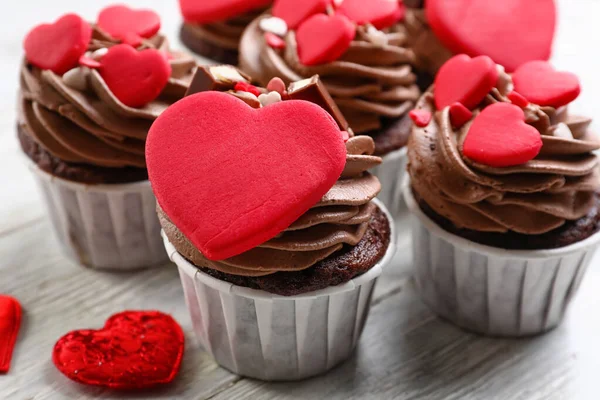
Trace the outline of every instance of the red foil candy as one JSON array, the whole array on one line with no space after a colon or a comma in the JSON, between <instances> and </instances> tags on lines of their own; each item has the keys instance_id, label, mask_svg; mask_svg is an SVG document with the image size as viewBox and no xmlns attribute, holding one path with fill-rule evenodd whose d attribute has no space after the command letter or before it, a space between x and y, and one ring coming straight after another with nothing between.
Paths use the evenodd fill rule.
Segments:
<instances>
[{"instance_id":1,"label":"red foil candy","mask_svg":"<svg viewBox=\"0 0 600 400\"><path fill-rule=\"evenodd\" d=\"M97 330L81 330L68 333L56 343L53 353L53 361L58 370L70 379L83 384L106 387L114 389L141 389L171 382L179 371L184 350L184 335L182 329L172 317L157 311L126 311L109 317L103 329Z\"/></svg>"},{"instance_id":2,"label":"red foil candy","mask_svg":"<svg viewBox=\"0 0 600 400\"><path fill-rule=\"evenodd\" d=\"M0 373L7 373L9 370L13 351L21 322L22 311L19 302L10 296L0 295Z\"/></svg>"}]
</instances>

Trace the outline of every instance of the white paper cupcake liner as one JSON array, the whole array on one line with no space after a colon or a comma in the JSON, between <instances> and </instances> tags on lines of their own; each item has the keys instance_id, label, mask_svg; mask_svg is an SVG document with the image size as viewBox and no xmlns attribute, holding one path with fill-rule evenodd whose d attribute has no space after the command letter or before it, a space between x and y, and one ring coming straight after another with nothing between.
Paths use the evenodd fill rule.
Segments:
<instances>
[{"instance_id":1,"label":"white paper cupcake liner","mask_svg":"<svg viewBox=\"0 0 600 400\"><path fill-rule=\"evenodd\" d=\"M600 232L578 243L561 248L548 250L507 250L478 244L445 231L421 211L408 184L404 185L404 194L408 207L412 214L413 245L416 285L424 302L438 314L459 326L478 333L494 336L518 337L539 334L554 328L560 323L569 304L573 298L600 242Z\"/></svg>"},{"instance_id":2,"label":"white paper cupcake liner","mask_svg":"<svg viewBox=\"0 0 600 400\"><path fill-rule=\"evenodd\" d=\"M402 193L402 183L406 177L407 151L405 147L384 156L382 164L369 171L377 176L381 183L382 189L378 197L385 205L394 219L406 211L406 205Z\"/></svg>"},{"instance_id":3,"label":"white paper cupcake liner","mask_svg":"<svg viewBox=\"0 0 600 400\"><path fill-rule=\"evenodd\" d=\"M46 204L53 228L66 254L77 262L92 268L118 270L130 270L162 265L168 262L160 234L160 226L156 213L156 201L148 181L126 184L104 185L89 185L65 180L51 175L40 169L28 159L30 170L33 172Z\"/></svg>"},{"instance_id":4,"label":"white paper cupcake liner","mask_svg":"<svg viewBox=\"0 0 600 400\"><path fill-rule=\"evenodd\" d=\"M364 327L370 307L370 301L376 281L393 256L395 248L393 220L390 219L392 235L390 246L382 259L366 273L344 284L297 296L285 297L258 290L238 286L214 278L200 271L181 256L163 233L164 244L171 259L177 264L196 336L205 350L211 354L218 364L239 375L269 381L298 380L324 373L345 360L353 353ZM389 219L389 213L378 203Z\"/></svg>"}]
</instances>

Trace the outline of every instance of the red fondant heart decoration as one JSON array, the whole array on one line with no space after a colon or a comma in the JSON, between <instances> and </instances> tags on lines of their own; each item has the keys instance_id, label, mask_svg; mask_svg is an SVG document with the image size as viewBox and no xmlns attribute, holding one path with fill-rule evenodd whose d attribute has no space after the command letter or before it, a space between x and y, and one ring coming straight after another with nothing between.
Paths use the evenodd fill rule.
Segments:
<instances>
[{"instance_id":1,"label":"red fondant heart decoration","mask_svg":"<svg viewBox=\"0 0 600 400\"><path fill-rule=\"evenodd\" d=\"M120 40L124 43L129 44L135 47L139 46L144 38L150 38L159 32L161 24L160 17L153 10L134 10L124 5L116 5L105 8L100 12L97 22L98 27L116 39Z\"/></svg>"},{"instance_id":2,"label":"red fondant heart decoration","mask_svg":"<svg viewBox=\"0 0 600 400\"><path fill-rule=\"evenodd\" d=\"M416 126L421 127L426 127L430 122L432 118L432 114L429 111L423 110L414 109L409 112L409 116L413 121Z\"/></svg>"},{"instance_id":3,"label":"red fondant heart decoration","mask_svg":"<svg viewBox=\"0 0 600 400\"><path fill-rule=\"evenodd\" d=\"M525 97L528 101L541 106L550 106L556 108L567 105L578 97L581 91L579 79L576 75L569 72L559 72L554 69L550 63L543 61L534 61L523 65L517 69L513 75L513 79L515 90Z\"/></svg>"},{"instance_id":4,"label":"red fondant heart decoration","mask_svg":"<svg viewBox=\"0 0 600 400\"><path fill-rule=\"evenodd\" d=\"M311 17L302 23L296 32L296 36L298 47L298 53L301 63L308 66L323 64L337 60L346 52L355 36L356 32L355 27L349 19L342 15L329 16L324 14L316 14Z\"/></svg>"},{"instance_id":5,"label":"red fondant heart decoration","mask_svg":"<svg viewBox=\"0 0 600 400\"><path fill-rule=\"evenodd\" d=\"M534 127L525 123L525 116L523 110L515 105L507 103L496 103L485 108L475 119L469 130L463 145L463 155L478 163L494 167L509 167L523 164L535 158L540 152L542 145L541 135Z\"/></svg>"},{"instance_id":6,"label":"red fondant heart decoration","mask_svg":"<svg viewBox=\"0 0 600 400\"><path fill-rule=\"evenodd\" d=\"M332 5L332 0L305 0L301 1L293 0L276 0L272 9L272 15L282 19L286 22L289 30L295 30L304 21L314 14L325 13L327 6Z\"/></svg>"},{"instance_id":7,"label":"red fondant heart decoration","mask_svg":"<svg viewBox=\"0 0 600 400\"><path fill-rule=\"evenodd\" d=\"M182 329L172 317L157 311L127 311L111 316L101 330L90 329L73 331L60 338L54 347L52 359L58 370L70 379L83 384L106 387L114 389L141 389L169 383L174 379L179 370L184 351L184 335Z\"/></svg>"},{"instance_id":8,"label":"red fondant heart decoration","mask_svg":"<svg viewBox=\"0 0 600 400\"><path fill-rule=\"evenodd\" d=\"M517 92L515 91L511 91L507 96L510 101L521 108L525 108L528 104L529 106L529 101L523 96Z\"/></svg>"},{"instance_id":9,"label":"red fondant heart decoration","mask_svg":"<svg viewBox=\"0 0 600 400\"><path fill-rule=\"evenodd\" d=\"M202 92L185 98L167 109L152 125L147 139L146 152L149 176L159 204L172 221L191 242L210 260L221 260L241 254L275 237L319 201L335 183L344 169L346 158L346 151L339 128L331 116L319 106L305 101L283 101L258 109L252 108L233 96L218 92Z\"/></svg>"},{"instance_id":10,"label":"red fondant heart decoration","mask_svg":"<svg viewBox=\"0 0 600 400\"><path fill-rule=\"evenodd\" d=\"M425 5L427 18L434 32L444 45L456 54L463 53L473 56L487 55L497 63L506 67L507 71L512 72L522 64L532 60L546 60L550 57L556 22L556 6L554 0L506 0L502 1L482 0L428 0Z\"/></svg>"},{"instance_id":11,"label":"red fondant heart decoration","mask_svg":"<svg viewBox=\"0 0 600 400\"><path fill-rule=\"evenodd\" d=\"M15 347L17 336L20 328L22 312L20 304L17 300L12 297L4 295L0 295L0 374L6 373L9 371L14 347Z\"/></svg>"},{"instance_id":12,"label":"red fondant heart decoration","mask_svg":"<svg viewBox=\"0 0 600 400\"><path fill-rule=\"evenodd\" d=\"M84 54L84 55L80 57L79 62L80 65L86 67L93 69L97 69L101 67L101 63L98 61L94 59L89 57Z\"/></svg>"},{"instance_id":13,"label":"red fondant heart decoration","mask_svg":"<svg viewBox=\"0 0 600 400\"><path fill-rule=\"evenodd\" d=\"M63 74L69 70L77 66L79 59L86 51L92 35L92 29L89 24L76 14L67 14L62 17L52 24L45 24L39 25L29 32L26 37L24 43L25 54L29 63L41 69L50 70L59 75Z\"/></svg>"},{"instance_id":14,"label":"red fondant heart decoration","mask_svg":"<svg viewBox=\"0 0 600 400\"><path fill-rule=\"evenodd\" d=\"M438 111L457 102L462 104L469 109L474 109L495 86L497 82L499 74L495 63L488 56L483 56L472 58L463 54L452 57L440 69L435 79L435 103Z\"/></svg>"},{"instance_id":15,"label":"red fondant heart decoration","mask_svg":"<svg viewBox=\"0 0 600 400\"><path fill-rule=\"evenodd\" d=\"M266 43L272 48L279 50L284 49L286 46L286 42L280 37L270 32L265 32L264 35Z\"/></svg>"},{"instance_id":16,"label":"red fondant heart decoration","mask_svg":"<svg viewBox=\"0 0 600 400\"><path fill-rule=\"evenodd\" d=\"M186 22L201 24L225 20L245 13L254 10L267 7L272 3L272 0L179 0L180 8L183 16Z\"/></svg>"},{"instance_id":17,"label":"red fondant heart decoration","mask_svg":"<svg viewBox=\"0 0 600 400\"><path fill-rule=\"evenodd\" d=\"M463 105L457 102L450 106L449 113L452 125L456 129L460 128L470 120L473 116L472 112Z\"/></svg>"},{"instance_id":18,"label":"red fondant heart decoration","mask_svg":"<svg viewBox=\"0 0 600 400\"><path fill-rule=\"evenodd\" d=\"M99 70L102 77L114 95L124 104L131 107L142 107L158 97L166 85L171 74L171 67L163 52L153 49L138 51L128 44L121 44L110 48L107 54L100 60L101 66Z\"/></svg>"},{"instance_id":19,"label":"red fondant heart decoration","mask_svg":"<svg viewBox=\"0 0 600 400\"><path fill-rule=\"evenodd\" d=\"M391 26L404 18L405 8L401 2L392 0L368 0L368 7L363 0L344 0L339 7L337 11L342 14L347 16L351 20L360 25L370 23L378 29L383 29Z\"/></svg>"}]
</instances>

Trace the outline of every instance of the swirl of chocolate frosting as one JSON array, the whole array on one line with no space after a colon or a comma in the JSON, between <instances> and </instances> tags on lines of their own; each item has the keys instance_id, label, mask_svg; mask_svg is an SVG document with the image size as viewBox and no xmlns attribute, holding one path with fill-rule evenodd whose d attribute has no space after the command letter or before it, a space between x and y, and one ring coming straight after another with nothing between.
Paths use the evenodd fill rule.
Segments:
<instances>
[{"instance_id":1,"label":"swirl of chocolate frosting","mask_svg":"<svg viewBox=\"0 0 600 400\"><path fill-rule=\"evenodd\" d=\"M600 149L600 141L588 129L591 122L589 118L569 115L566 107L557 109L529 104L524 110L527 122L540 132L543 144L540 154L534 159L522 165L505 168L496 168L476 163L462 155L462 145L473 121L456 130L452 127L448 107L437 112L433 103L433 86L420 100L417 107L436 115L427 127L414 127L408 146L409 170L413 192L438 214L451 221L458 228L464 228L484 232L514 232L533 235L549 232L563 225L567 221L575 221L585 216L594 205L596 192L600 189L600 174L598 158L592 151ZM512 81L509 75L502 72L497 87L490 92L479 107L473 111L475 116L487 105L499 102L510 102L506 96L512 89ZM510 141L510 131L506 138Z\"/></svg>"},{"instance_id":2,"label":"swirl of chocolate frosting","mask_svg":"<svg viewBox=\"0 0 600 400\"><path fill-rule=\"evenodd\" d=\"M229 274L244 276L263 276L282 271L299 271L307 269L341 249L345 244L354 246L363 238L376 207L371 201L376 197L381 188L378 179L366 171L381 163L381 158L372 155L375 149L373 140L367 136L356 136L349 139L346 145L347 151L346 166L340 179L319 202L283 232L276 237L251 250L234 257L220 261L209 260L183 235L160 208L157 209L161 224L170 241L182 255L197 266L210 268Z\"/></svg>"},{"instance_id":3,"label":"swirl of chocolate frosting","mask_svg":"<svg viewBox=\"0 0 600 400\"><path fill-rule=\"evenodd\" d=\"M98 72L84 67L78 67L60 76L49 70L42 70L24 61L20 73L19 112L19 123L35 142L54 156L63 161L105 167L119 168L128 166L145 168L145 138L152 123L167 107L184 96L196 68L196 63L193 58L182 53L169 51L169 45L165 36L158 34L142 43L139 49L152 48L169 53L172 70L171 77L159 97L141 108L128 107L119 101L110 90ZM88 49L91 55L119 43L95 26Z\"/></svg>"},{"instance_id":4,"label":"swirl of chocolate frosting","mask_svg":"<svg viewBox=\"0 0 600 400\"><path fill-rule=\"evenodd\" d=\"M384 120L399 119L412 109L420 94L411 66L414 61L413 52L404 46L407 36L395 26L383 32L374 32L374 28L365 26L358 27L356 37L344 55L334 62L315 66L304 66L298 58L297 45L294 31L288 32L285 38L286 46L284 50L273 49L267 44L259 24L261 19L271 17L267 13L252 22L244 33L240 46L240 67L262 85L266 85L271 78L280 77L287 83L297 81L318 74L355 133L364 133L381 130ZM383 37L383 43L378 42ZM375 33L379 38L374 39Z\"/></svg>"}]
</instances>

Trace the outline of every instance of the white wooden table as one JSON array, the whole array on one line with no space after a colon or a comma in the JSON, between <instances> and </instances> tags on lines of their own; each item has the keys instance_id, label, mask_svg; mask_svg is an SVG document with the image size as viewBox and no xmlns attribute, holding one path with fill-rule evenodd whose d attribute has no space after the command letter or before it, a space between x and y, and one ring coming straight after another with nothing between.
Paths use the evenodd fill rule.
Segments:
<instances>
[{"instance_id":1,"label":"white wooden table","mask_svg":"<svg viewBox=\"0 0 600 400\"><path fill-rule=\"evenodd\" d=\"M410 272L410 240L405 219L398 221L401 233L400 251L395 261L377 287L369 320L357 352L347 363L324 376L304 382L269 384L238 377L219 367L195 343L176 268L172 266L137 273L117 274L97 272L79 267L62 256L52 235L33 181L22 161L15 135L15 104L22 39L29 28L42 21L51 21L66 11L75 11L91 20L109 0L5 0L0 15L0 176L0 292L18 297L24 308L24 318L10 373L0 376L0 400L84 398L191 399L447 399L600 399L600 312L600 257L596 258L565 322L560 328L542 337L525 340L501 340L485 338L466 333L436 318L417 298ZM127 309L157 309L172 314L186 331L187 349L180 374L174 385L155 391L127 396L76 385L60 375L51 363L51 351L56 340L71 329L101 327L109 315ZM559 0L561 15L554 60L558 67L579 73L585 91L573 107L577 112L595 116L600 106L600 0ZM175 0L129 0L129 4L154 8L163 16L163 30L172 37L175 47L181 47L177 39L179 16Z\"/></svg>"}]
</instances>

